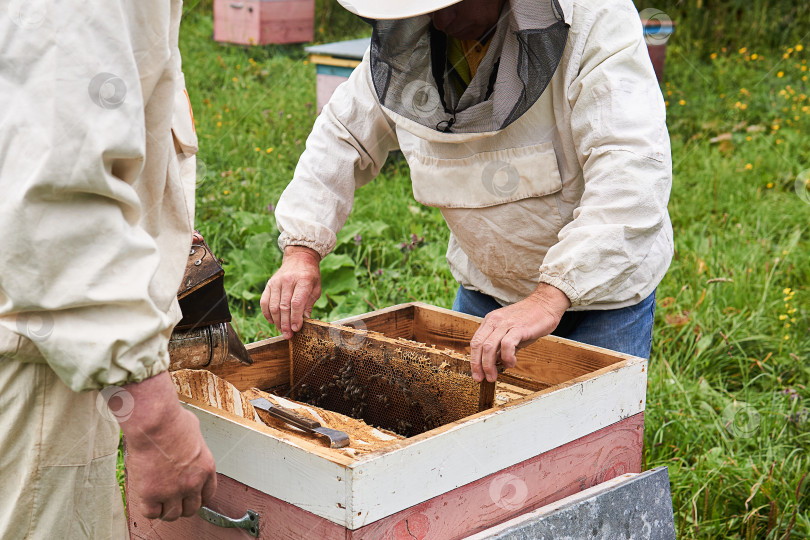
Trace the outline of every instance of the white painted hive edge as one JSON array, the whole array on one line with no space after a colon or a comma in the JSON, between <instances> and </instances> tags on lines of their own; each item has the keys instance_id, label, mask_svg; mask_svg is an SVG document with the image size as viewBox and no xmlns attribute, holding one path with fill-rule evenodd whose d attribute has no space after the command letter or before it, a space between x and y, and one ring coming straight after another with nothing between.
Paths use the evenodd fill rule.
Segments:
<instances>
[{"instance_id":1,"label":"white painted hive edge","mask_svg":"<svg viewBox=\"0 0 810 540\"><path fill-rule=\"evenodd\" d=\"M277 498L339 525L346 526L350 524L348 514L351 472L344 466L312 453L287 441L277 439L192 404L182 403L185 407L197 415L204 438L216 461L217 472L264 493Z\"/></svg>"},{"instance_id":2,"label":"white painted hive edge","mask_svg":"<svg viewBox=\"0 0 810 540\"><path fill-rule=\"evenodd\" d=\"M350 528L356 529L546 452L644 411L646 399L647 363L644 359L632 359L620 368L541 395L529 400L462 423L447 431L386 453L364 457L349 466L351 483ZM492 441L506 441L500 445Z\"/></svg>"}]
</instances>

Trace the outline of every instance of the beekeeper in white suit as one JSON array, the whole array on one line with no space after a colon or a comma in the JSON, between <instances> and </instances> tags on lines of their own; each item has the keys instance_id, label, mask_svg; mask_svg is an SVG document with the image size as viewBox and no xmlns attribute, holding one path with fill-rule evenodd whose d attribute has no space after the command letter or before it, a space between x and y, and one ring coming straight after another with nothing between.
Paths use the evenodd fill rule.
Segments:
<instances>
[{"instance_id":1,"label":"beekeeper in white suit","mask_svg":"<svg viewBox=\"0 0 810 540\"><path fill-rule=\"evenodd\" d=\"M485 318L470 344L474 378L495 380L498 357L508 368L516 365L515 349L549 333L649 358L656 287L667 270L673 251L672 227L666 210L671 184L671 156L663 101L644 42L639 17L630 0L410 0L406 1L340 0L346 8L372 22L371 48L346 83L339 87L317 120L292 179L275 210L284 257L282 265L269 281L261 301L263 312L289 339L320 294L319 261L335 247L336 235L351 212L354 190L375 178L390 151L399 148L409 164L415 200L440 209L451 231L446 260L460 285L453 309Z\"/></svg>"},{"instance_id":2,"label":"beekeeper in white suit","mask_svg":"<svg viewBox=\"0 0 810 540\"><path fill-rule=\"evenodd\" d=\"M118 539L129 538L116 473L119 424L128 441L130 503L137 500L147 517L171 520L192 514L213 495L216 484L214 461L203 440L196 417L180 406L168 372L167 340L180 315L176 297L187 259L193 222L194 154L197 142L184 89L177 43L182 6L180 0L96 3L0 1L0 208L0 539Z\"/></svg>"}]
</instances>

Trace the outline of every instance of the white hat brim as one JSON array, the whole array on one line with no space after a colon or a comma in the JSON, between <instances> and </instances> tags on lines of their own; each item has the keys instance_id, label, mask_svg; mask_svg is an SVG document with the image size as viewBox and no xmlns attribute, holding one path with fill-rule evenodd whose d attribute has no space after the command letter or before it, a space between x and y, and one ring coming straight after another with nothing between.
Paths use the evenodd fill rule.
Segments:
<instances>
[{"instance_id":1,"label":"white hat brim","mask_svg":"<svg viewBox=\"0 0 810 540\"><path fill-rule=\"evenodd\" d=\"M393 0L337 0L341 5L349 11L361 17L372 19L402 19L421 15L439 10L456 3L462 0L410 0L406 2Z\"/></svg>"}]
</instances>

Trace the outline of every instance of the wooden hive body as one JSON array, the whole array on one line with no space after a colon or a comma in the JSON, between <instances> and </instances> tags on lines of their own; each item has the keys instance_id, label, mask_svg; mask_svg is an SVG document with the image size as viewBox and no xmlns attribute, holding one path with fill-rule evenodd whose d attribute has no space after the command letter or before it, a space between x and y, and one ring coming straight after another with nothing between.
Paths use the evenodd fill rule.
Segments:
<instances>
[{"instance_id":1,"label":"wooden hive body","mask_svg":"<svg viewBox=\"0 0 810 540\"><path fill-rule=\"evenodd\" d=\"M199 417L204 436L217 461L219 487L211 508L234 517L241 517L248 508L260 513L260 538L319 538L362 539L395 538L450 539L463 537L625 473L640 471L647 372L645 360L549 336L518 352L518 367L501 375L499 382L526 394L511 401L356 458L336 454L334 450L185 398L183 405ZM481 319L418 303L396 306L343 321L361 321L366 328L393 338L404 338L465 353ZM289 388L289 342L275 338L248 346L255 363L250 366L222 365L212 371L241 390ZM195 516L169 523L144 519L134 496L129 507L130 532L134 538L218 539L223 538L246 538L244 531L220 529Z\"/></svg>"}]
</instances>

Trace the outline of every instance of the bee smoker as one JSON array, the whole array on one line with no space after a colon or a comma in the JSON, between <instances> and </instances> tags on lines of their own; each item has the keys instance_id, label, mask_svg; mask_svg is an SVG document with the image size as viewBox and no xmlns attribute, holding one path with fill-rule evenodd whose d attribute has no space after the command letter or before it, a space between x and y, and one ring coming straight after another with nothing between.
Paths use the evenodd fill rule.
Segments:
<instances>
[{"instance_id":1,"label":"bee smoker","mask_svg":"<svg viewBox=\"0 0 810 540\"><path fill-rule=\"evenodd\" d=\"M174 329L169 344L170 370L210 368L233 360L251 365L252 359L230 323L231 318L224 286L224 270L202 237L195 231L182 284L178 293L178 299L183 317Z\"/></svg>"}]
</instances>

